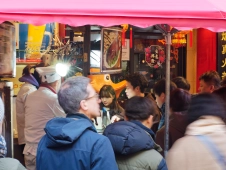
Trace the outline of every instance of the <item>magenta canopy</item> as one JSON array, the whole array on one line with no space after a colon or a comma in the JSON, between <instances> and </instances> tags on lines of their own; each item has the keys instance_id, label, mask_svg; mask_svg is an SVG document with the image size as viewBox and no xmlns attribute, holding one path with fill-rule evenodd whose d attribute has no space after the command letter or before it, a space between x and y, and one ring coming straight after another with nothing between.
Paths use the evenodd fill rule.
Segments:
<instances>
[{"instance_id":1,"label":"magenta canopy","mask_svg":"<svg viewBox=\"0 0 226 170\"><path fill-rule=\"evenodd\" d=\"M17 21L36 25L40 25L52 22L57 22L73 26L90 25L94 25L109 26L123 24L130 24L136 26L145 28L157 24L168 24L178 29L185 30L196 28L206 28L213 31L220 32L226 30L226 0L139 0L110 0L60 0L38 0L34 1L28 0L7 0L0 4L0 23L6 21Z\"/></svg>"}]
</instances>

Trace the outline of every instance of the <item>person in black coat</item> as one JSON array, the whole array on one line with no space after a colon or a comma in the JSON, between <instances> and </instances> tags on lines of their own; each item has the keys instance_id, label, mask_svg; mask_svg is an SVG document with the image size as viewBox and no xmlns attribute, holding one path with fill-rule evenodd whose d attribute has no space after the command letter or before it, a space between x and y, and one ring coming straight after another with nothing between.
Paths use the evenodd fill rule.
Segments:
<instances>
[{"instance_id":1,"label":"person in black coat","mask_svg":"<svg viewBox=\"0 0 226 170\"><path fill-rule=\"evenodd\" d=\"M151 169L160 170L168 170L164 158L160 154L161 148L155 143L153 139L155 135L151 128L153 124L153 117L158 113L158 109L156 105L154 100L150 101L148 98L135 96L128 100L125 107L125 117L124 115L126 121L121 121L108 125L105 130L103 134L108 137L111 143L116 156L116 160L118 165L119 170L126 170L130 169L137 170L142 169L147 170Z\"/></svg>"}]
</instances>

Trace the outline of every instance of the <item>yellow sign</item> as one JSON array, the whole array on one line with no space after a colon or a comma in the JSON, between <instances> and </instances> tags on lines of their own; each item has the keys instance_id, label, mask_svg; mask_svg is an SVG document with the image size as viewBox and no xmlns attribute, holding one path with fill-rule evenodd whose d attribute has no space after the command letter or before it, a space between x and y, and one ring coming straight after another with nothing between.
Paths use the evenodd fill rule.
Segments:
<instances>
[{"instance_id":1,"label":"yellow sign","mask_svg":"<svg viewBox=\"0 0 226 170\"><path fill-rule=\"evenodd\" d=\"M27 56L26 54L26 58L34 58L34 56L38 55L39 58L40 56L40 51L42 44L43 37L45 30L46 25L39 26L35 26L31 24L29 24L28 27L28 40L26 45L26 49L25 49Z\"/></svg>"}]
</instances>

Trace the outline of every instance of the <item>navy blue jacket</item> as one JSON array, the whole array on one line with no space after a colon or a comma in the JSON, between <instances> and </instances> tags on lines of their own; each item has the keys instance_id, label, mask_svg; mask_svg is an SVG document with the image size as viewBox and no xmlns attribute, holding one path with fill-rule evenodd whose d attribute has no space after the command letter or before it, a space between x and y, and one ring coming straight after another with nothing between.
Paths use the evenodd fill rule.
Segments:
<instances>
[{"instance_id":1,"label":"navy blue jacket","mask_svg":"<svg viewBox=\"0 0 226 170\"><path fill-rule=\"evenodd\" d=\"M103 134L108 137L111 142L114 151L116 155L116 159L119 169L120 170L126 170L130 169L137 170L143 169L144 170L167 170L165 159L162 157L158 151L161 151L161 148L153 141L152 137L154 134L151 129L149 129L142 124L138 121L131 121L133 122L125 121L121 121L108 125Z\"/></svg>"},{"instance_id":2,"label":"navy blue jacket","mask_svg":"<svg viewBox=\"0 0 226 170\"><path fill-rule=\"evenodd\" d=\"M47 122L45 129L46 134L41 140L38 146L36 161L37 170L107 170L117 170L118 168L115 159L114 153L111 144L108 139L104 136L97 133L95 128L90 120L83 114L77 113L75 114L68 114L66 118L55 118Z\"/></svg>"}]
</instances>

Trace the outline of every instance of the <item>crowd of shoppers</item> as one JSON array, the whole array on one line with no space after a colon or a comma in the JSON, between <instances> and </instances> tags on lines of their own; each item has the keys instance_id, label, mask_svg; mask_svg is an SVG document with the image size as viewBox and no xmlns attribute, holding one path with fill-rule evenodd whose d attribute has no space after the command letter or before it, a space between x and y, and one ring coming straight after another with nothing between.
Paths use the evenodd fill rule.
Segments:
<instances>
[{"instance_id":1,"label":"crowd of shoppers","mask_svg":"<svg viewBox=\"0 0 226 170\"><path fill-rule=\"evenodd\" d=\"M148 82L144 75L137 73L132 74L126 77L126 96L128 97L124 109L118 104L115 92L112 86L108 85L104 85L100 90L98 94L91 85L89 78L81 76L73 77L66 79L61 85L61 78L52 66L42 67L37 67L36 70L40 77L41 82L40 86L30 72L31 67L28 65L24 70L20 81L24 83L18 94L17 103L17 120L21 130L18 131L20 139L19 144L26 144L24 149L25 165L28 170L59 170L63 169L90 170L108 169L111 170L136 170L140 169L173 170L181 169L190 170L207 170L214 169L219 170L225 168L226 146L225 144L226 136L225 122L226 118L226 88L221 81L219 74L215 71L209 71L202 74L199 79L200 83L199 94L189 94L190 84L184 77L175 77L170 83L170 114L165 112L165 89L166 79L159 80L153 87L153 94L144 90L148 87ZM13 161L19 169L26 169L16 160L3 159L6 155L6 148L3 135L0 138L0 162L5 162L3 166L10 166L9 161L13 166ZM169 150L166 156L163 154L165 138L165 114L169 114ZM0 113L0 123L4 120ZM98 133L99 128L101 128L101 134ZM0 110L4 107L3 102Z\"/></svg>"}]
</instances>

